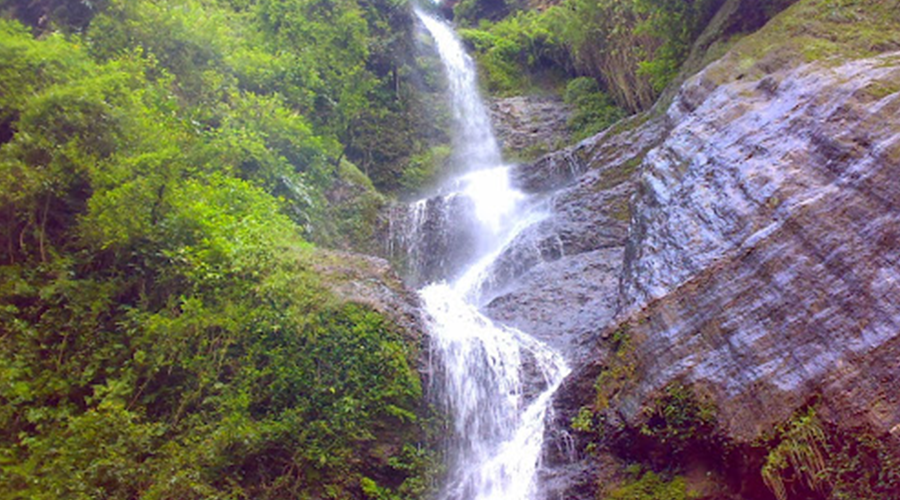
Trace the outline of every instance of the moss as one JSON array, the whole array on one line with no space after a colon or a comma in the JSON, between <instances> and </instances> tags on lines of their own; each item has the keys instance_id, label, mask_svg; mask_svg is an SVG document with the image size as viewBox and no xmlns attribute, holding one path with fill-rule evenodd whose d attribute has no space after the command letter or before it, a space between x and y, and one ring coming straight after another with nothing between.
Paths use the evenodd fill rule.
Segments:
<instances>
[{"instance_id":1,"label":"moss","mask_svg":"<svg viewBox=\"0 0 900 500\"><path fill-rule=\"evenodd\" d=\"M758 78L783 67L806 62L820 61L829 64L839 64L843 61L871 56L900 48L900 3L896 0L801 0L781 13L758 32L742 39L734 47L730 56L732 64L723 64L709 73L712 79L721 83L733 78L753 77Z\"/></svg>"},{"instance_id":2,"label":"moss","mask_svg":"<svg viewBox=\"0 0 900 500\"><path fill-rule=\"evenodd\" d=\"M880 82L874 82L864 89L866 93L877 100L900 92L900 82L878 81Z\"/></svg>"},{"instance_id":3,"label":"moss","mask_svg":"<svg viewBox=\"0 0 900 500\"><path fill-rule=\"evenodd\" d=\"M654 115L650 111L646 112L643 112L621 120L616 123L609 129L608 134L612 136L635 130L649 121Z\"/></svg>"},{"instance_id":4,"label":"moss","mask_svg":"<svg viewBox=\"0 0 900 500\"><path fill-rule=\"evenodd\" d=\"M541 157L550 152L552 148L546 144L538 142L524 149L510 150L505 150L504 155L510 162L519 163L531 162Z\"/></svg>"},{"instance_id":5,"label":"moss","mask_svg":"<svg viewBox=\"0 0 900 500\"><path fill-rule=\"evenodd\" d=\"M607 190L619 185L631 179L643 161L645 154L644 152L633 157L626 161L618 167L608 169L604 171L597 183L593 186L596 191Z\"/></svg>"},{"instance_id":6,"label":"moss","mask_svg":"<svg viewBox=\"0 0 900 500\"><path fill-rule=\"evenodd\" d=\"M607 410L626 384L633 379L636 371L636 365L630 327L626 324L618 327L610 336L613 352L607 366L600 374L595 382L594 387L596 391L595 400L593 406L594 411L599 412Z\"/></svg>"},{"instance_id":7,"label":"moss","mask_svg":"<svg viewBox=\"0 0 900 500\"><path fill-rule=\"evenodd\" d=\"M623 198L611 206L610 216L617 221L628 223L631 219L632 213L631 206L628 200Z\"/></svg>"},{"instance_id":8,"label":"moss","mask_svg":"<svg viewBox=\"0 0 900 500\"><path fill-rule=\"evenodd\" d=\"M667 479L651 471L640 474L640 469L630 471L635 475L619 486L614 488L601 498L605 500L685 500L699 497L688 489L687 484L684 478L680 476L675 476Z\"/></svg>"}]
</instances>

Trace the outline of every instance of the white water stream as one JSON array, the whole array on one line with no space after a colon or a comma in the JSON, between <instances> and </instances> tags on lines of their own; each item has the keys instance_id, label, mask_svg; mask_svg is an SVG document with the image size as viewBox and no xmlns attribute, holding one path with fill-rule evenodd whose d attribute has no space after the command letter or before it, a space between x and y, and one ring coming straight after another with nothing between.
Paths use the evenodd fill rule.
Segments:
<instances>
[{"instance_id":1,"label":"white water stream","mask_svg":"<svg viewBox=\"0 0 900 500\"><path fill-rule=\"evenodd\" d=\"M526 500L537 498L536 474L543 442L545 421L552 395L569 370L561 355L528 334L493 322L479 311L481 284L490 277L490 266L506 245L521 231L545 216L539 205L511 185L508 166L502 164L501 156L488 116L477 90L474 64L449 25L423 12L415 11L434 39L450 81L450 98L457 127L456 154L465 173L445 185L446 197L464 196L474 208L471 220L455 220L450 223L471 225L478 234L480 253L454 281L429 284L419 291L429 315L432 342L442 365L442 393L453 420L454 434L450 439L448 480L440 495L441 500Z\"/></svg>"}]
</instances>

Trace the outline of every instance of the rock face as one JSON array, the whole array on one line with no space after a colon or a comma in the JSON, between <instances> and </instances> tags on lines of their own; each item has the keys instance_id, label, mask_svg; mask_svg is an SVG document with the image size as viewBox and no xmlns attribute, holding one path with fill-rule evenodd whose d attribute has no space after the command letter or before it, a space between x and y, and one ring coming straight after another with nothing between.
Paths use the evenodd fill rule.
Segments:
<instances>
[{"instance_id":1,"label":"rock face","mask_svg":"<svg viewBox=\"0 0 900 500\"><path fill-rule=\"evenodd\" d=\"M595 458L581 453L587 439L567 430L580 408L596 406L596 379L616 363L613 337L627 334L630 344L627 376L619 379L602 417L619 429L638 429L647 422L648 409L674 382L696 388L716 410L718 433L735 446L750 445L814 401L820 419L836 429L866 429L895 451L900 450L900 182L900 51L845 61L769 65L767 71L747 78L736 56L727 56L686 82L662 116L634 118L602 134L521 167L514 176L521 189L549 196L552 216L522 234L498 262L492 299L485 307L489 315L563 347L576 368L556 397L556 425L550 427L542 480L547 498L592 498L598 478L608 476L615 451L602 450ZM772 498L762 486L755 493L738 479L729 498ZM759 476L759 463L747 465L747 476Z\"/></svg>"},{"instance_id":2,"label":"rock face","mask_svg":"<svg viewBox=\"0 0 900 500\"><path fill-rule=\"evenodd\" d=\"M895 53L838 65L810 64L775 72L755 81L736 80L722 85L711 80L722 69L714 65L685 84L666 116L672 127L661 144L645 155L634 200L618 297L618 318L611 322L606 308L578 322L608 331L625 324L635 347L631 378L618 392L610 412L626 426L640 426L649 403L674 381L702 388L715 404L722 433L735 442L751 443L815 398L821 417L838 426L862 427L886 437L900 424L900 235L900 186L893 178L900 169L900 91L900 54ZM581 406L592 405L594 381L608 363L607 344L569 380L557 398L558 426L568 425ZM548 449L548 484L558 495L579 497L599 474L593 459L574 463ZM526 316L559 318L555 304L526 310ZM541 278L545 284L568 278L561 273Z\"/></svg>"},{"instance_id":3,"label":"rock face","mask_svg":"<svg viewBox=\"0 0 900 500\"><path fill-rule=\"evenodd\" d=\"M383 255L399 263L404 269L404 276L409 286L418 287L442 278L452 277L477 254L479 242L476 231L466 225L456 222L471 219L472 204L468 198L453 194L433 196L410 205L400 204L392 206L386 216L387 222L380 231L384 245Z\"/></svg>"},{"instance_id":4,"label":"rock face","mask_svg":"<svg viewBox=\"0 0 900 500\"><path fill-rule=\"evenodd\" d=\"M490 113L496 134L503 148L515 155L538 151L551 151L570 141L570 136L566 124L572 109L559 98L552 96L517 96L495 99L490 106Z\"/></svg>"},{"instance_id":5,"label":"rock face","mask_svg":"<svg viewBox=\"0 0 900 500\"><path fill-rule=\"evenodd\" d=\"M614 316L630 214L629 201L635 190L636 168L643 153L656 145L667 128L665 117L649 120L641 116L617 130L612 130L519 167L513 174L521 189L549 196L550 216L519 235L497 260L490 274L494 277L492 299L485 308L488 315L554 344L575 360L591 353L590 344L598 332L597 323L609 321ZM553 163L560 158L568 158L572 167L559 170Z\"/></svg>"},{"instance_id":6,"label":"rock face","mask_svg":"<svg viewBox=\"0 0 900 500\"><path fill-rule=\"evenodd\" d=\"M648 392L678 378L702 382L715 393L730 435L751 440L763 429L785 419L813 393L821 393L836 418L851 418L885 432L900 423L900 301L900 185L893 179L900 170L900 93L872 92L900 79L900 52L834 66L811 64L771 74L758 81L740 81L713 87L705 72L687 84L668 113L675 126L664 143L646 156L635 207L620 298L623 314L639 314L645 321L634 327L635 335L647 338L639 350L647 361L641 392Z\"/></svg>"},{"instance_id":7,"label":"rock face","mask_svg":"<svg viewBox=\"0 0 900 500\"><path fill-rule=\"evenodd\" d=\"M404 285L387 260L381 258L340 251L317 250L315 269L330 289L340 300L365 305L382 314L392 321L406 335L416 342L423 340L425 328L420 300L417 295Z\"/></svg>"}]
</instances>

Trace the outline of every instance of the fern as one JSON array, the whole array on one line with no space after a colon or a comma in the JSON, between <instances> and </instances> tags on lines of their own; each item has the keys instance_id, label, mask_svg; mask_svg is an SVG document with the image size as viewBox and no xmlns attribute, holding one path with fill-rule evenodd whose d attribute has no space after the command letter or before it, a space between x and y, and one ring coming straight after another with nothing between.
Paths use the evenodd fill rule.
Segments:
<instances>
[{"instance_id":1,"label":"fern","mask_svg":"<svg viewBox=\"0 0 900 500\"><path fill-rule=\"evenodd\" d=\"M766 463L763 467L761 472L764 482L779 500L787 500L787 490L785 486L785 477L792 473L805 482L811 489L819 491L824 487L821 478L826 467L824 455L825 435L820 422L811 408L806 414L790 422L789 427L782 433L783 439L768 455Z\"/></svg>"}]
</instances>

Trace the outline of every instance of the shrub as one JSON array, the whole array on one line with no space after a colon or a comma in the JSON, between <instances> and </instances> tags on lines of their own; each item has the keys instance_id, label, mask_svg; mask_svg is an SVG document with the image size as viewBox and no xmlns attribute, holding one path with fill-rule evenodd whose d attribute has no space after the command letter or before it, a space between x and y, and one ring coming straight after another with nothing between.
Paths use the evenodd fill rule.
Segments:
<instances>
[{"instance_id":1,"label":"shrub","mask_svg":"<svg viewBox=\"0 0 900 500\"><path fill-rule=\"evenodd\" d=\"M625 116L626 112L615 105L608 95L600 91L595 79L588 77L579 77L568 82L564 98L565 102L573 106L574 111L567 123L569 129L572 133L575 140L579 140L597 134Z\"/></svg>"}]
</instances>

